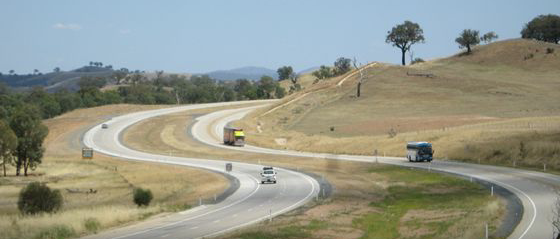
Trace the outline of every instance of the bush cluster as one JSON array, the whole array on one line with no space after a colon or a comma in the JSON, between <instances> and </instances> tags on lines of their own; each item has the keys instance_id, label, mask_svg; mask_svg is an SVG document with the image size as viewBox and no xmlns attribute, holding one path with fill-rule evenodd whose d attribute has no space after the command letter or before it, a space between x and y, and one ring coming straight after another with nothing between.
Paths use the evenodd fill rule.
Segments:
<instances>
[{"instance_id":1,"label":"bush cluster","mask_svg":"<svg viewBox=\"0 0 560 239\"><path fill-rule=\"evenodd\" d=\"M141 206L148 206L153 198L152 192L149 189L135 188L133 192L133 199L134 203L140 207Z\"/></svg>"},{"instance_id":2,"label":"bush cluster","mask_svg":"<svg viewBox=\"0 0 560 239\"><path fill-rule=\"evenodd\" d=\"M58 211L62 207L63 201L62 195L59 190L51 190L45 183L35 182L30 183L20 191L18 202L18 208L22 214L35 214L43 212L49 213Z\"/></svg>"}]
</instances>

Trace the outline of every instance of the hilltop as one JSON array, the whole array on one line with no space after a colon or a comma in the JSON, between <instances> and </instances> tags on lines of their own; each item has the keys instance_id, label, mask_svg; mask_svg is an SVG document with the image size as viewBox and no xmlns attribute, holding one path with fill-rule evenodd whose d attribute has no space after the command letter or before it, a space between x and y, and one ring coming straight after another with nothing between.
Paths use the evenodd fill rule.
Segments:
<instances>
[{"instance_id":1,"label":"hilltop","mask_svg":"<svg viewBox=\"0 0 560 239\"><path fill-rule=\"evenodd\" d=\"M348 77L352 73L322 81L286 98L278 104L254 113L241 124L250 131L249 141L262 146L321 152L371 154L374 146L393 155L403 155L402 142L420 140L434 141L435 145L449 145L445 151L439 150L439 157L453 156L457 158L466 157L465 142L475 141L480 142L497 142L499 133L486 134L487 130L479 130L484 126L493 129L503 127L508 129L534 131L534 125L542 125L542 132L549 133L560 126L560 121L554 117L560 116L560 45L522 39L514 39L475 47L470 55L461 53L448 57L409 66L402 66L380 63L372 64L364 71L366 76L361 91L361 97L355 97L359 73ZM497 154L505 159L510 155L511 148L518 150L519 140L507 145L503 152ZM553 157L555 147L560 148L560 144L554 141L552 148L533 150ZM452 133L453 129L462 129L467 126L479 131L464 131ZM517 137L519 132L509 133L499 140ZM276 141L283 137L286 141ZM281 145L275 142L288 142ZM471 147L479 146L474 142ZM260 125L257 131L255 125Z\"/></svg>"}]
</instances>

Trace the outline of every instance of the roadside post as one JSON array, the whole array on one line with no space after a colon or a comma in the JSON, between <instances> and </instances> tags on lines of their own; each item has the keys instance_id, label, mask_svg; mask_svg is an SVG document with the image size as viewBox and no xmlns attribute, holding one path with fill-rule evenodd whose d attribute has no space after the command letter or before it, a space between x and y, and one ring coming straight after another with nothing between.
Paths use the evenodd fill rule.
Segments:
<instances>
[{"instance_id":1,"label":"roadside post","mask_svg":"<svg viewBox=\"0 0 560 239\"><path fill-rule=\"evenodd\" d=\"M489 237L488 227L488 223L485 223L485 238L488 239Z\"/></svg>"},{"instance_id":2,"label":"roadside post","mask_svg":"<svg viewBox=\"0 0 560 239\"><path fill-rule=\"evenodd\" d=\"M93 159L93 150L94 149L85 147L83 148L82 149L82 159Z\"/></svg>"},{"instance_id":3,"label":"roadside post","mask_svg":"<svg viewBox=\"0 0 560 239\"><path fill-rule=\"evenodd\" d=\"M378 150L376 149L374 149L374 154L376 162L377 164L378 162Z\"/></svg>"}]
</instances>

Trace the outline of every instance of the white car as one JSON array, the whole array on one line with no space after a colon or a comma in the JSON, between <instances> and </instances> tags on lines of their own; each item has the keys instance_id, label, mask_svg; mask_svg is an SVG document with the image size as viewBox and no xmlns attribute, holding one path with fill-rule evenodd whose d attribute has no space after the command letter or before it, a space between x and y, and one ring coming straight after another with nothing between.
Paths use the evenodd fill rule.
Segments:
<instances>
[{"instance_id":1,"label":"white car","mask_svg":"<svg viewBox=\"0 0 560 239\"><path fill-rule=\"evenodd\" d=\"M276 179L276 172L273 170L264 170L261 174L261 183L263 184L268 183L272 183L276 184L277 180Z\"/></svg>"}]
</instances>

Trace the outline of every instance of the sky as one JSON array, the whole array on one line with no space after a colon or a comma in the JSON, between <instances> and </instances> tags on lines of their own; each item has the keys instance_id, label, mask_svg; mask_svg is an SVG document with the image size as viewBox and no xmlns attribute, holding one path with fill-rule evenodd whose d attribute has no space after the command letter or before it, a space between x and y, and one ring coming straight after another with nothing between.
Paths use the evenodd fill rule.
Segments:
<instances>
[{"instance_id":1,"label":"sky","mask_svg":"<svg viewBox=\"0 0 560 239\"><path fill-rule=\"evenodd\" d=\"M146 1L140 0L94 1L76 0L56 1L0 0L0 72L5 73L12 69L21 74L30 73L36 68L42 72L50 72L56 67L66 70L71 70L87 64L92 61L110 64L117 68L125 67L131 70L161 71L179 73L200 73L249 66L267 67L274 70L285 65L292 66L296 72L321 65L331 65L339 57L355 58L360 63L378 61L399 64L401 55L400 50L384 42L388 32L394 26L408 20L418 23L424 31L425 43L412 46L413 55L427 60L452 55L460 50L454 40L463 29L475 29L483 33L494 31L503 39L519 38L522 26L540 14L560 14L560 0L479 0L461 1L427 0L423 1L325 0L221 0Z\"/></svg>"}]
</instances>

